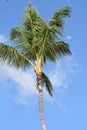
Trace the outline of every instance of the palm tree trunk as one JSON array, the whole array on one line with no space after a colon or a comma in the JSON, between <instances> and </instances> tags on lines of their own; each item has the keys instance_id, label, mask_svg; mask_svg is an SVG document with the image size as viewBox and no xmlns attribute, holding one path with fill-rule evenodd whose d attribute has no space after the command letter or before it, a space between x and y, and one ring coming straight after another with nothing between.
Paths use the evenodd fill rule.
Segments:
<instances>
[{"instance_id":1,"label":"palm tree trunk","mask_svg":"<svg viewBox=\"0 0 87 130\"><path fill-rule=\"evenodd\" d=\"M42 128L42 130L46 130L46 126L44 118L43 109L43 95L42 82L42 74L38 74L40 75L37 75L38 82L38 86L37 84L39 94L38 99L39 107L40 117Z\"/></svg>"}]
</instances>

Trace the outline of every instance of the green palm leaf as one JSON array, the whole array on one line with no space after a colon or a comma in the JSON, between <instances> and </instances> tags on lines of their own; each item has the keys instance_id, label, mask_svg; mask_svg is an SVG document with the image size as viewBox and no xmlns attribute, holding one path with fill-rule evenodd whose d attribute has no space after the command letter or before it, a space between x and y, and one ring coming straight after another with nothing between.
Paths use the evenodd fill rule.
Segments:
<instances>
[{"instance_id":1,"label":"green palm leaf","mask_svg":"<svg viewBox=\"0 0 87 130\"><path fill-rule=\"evenodd\" d=\"M44 58L43 59L45 63L47 59L48 60L55 62L56 60L56 58L57 56L62 58L63 57L67 55L71 55L71 53L70 48L68 44L62 41L58 42L55 42L57 43L51 44L47 43L45 46L44 53Z\"/></svg>"},{"instance_id":2,"label":"green palm leaf","mask_svg":"<svg viewBox=\"0 0 87 130\"><path fill-rule=\"evenodd\" d=\"M0 60L4 62L5 62L10 65L13 65L18 68L23 67L21 68L26 68L27 66L32 65L34 69L34 64L21 53L19 52L14 48L8 45L6 45L2 43L0 43Z\"/></svg>"},{"instance_id":3,"label":"green palm leaf","mask_svg":"<svg viewBox=\"0 0 87 130\"><path fill-rule=\"evenodd\" d=\"M60 42L56 42L56 43L52 45L57 56L58 55L59 57L63 57L67 55L71 55L71 53L70 48L68 44L62 41L58 41Z\"/></svg>"},{"instance_id":4,"label":"green palm leaf","mask_svg":"<svg viewBox=\"0 0 87 130\"><path fill-rule=\"evenodd\" d=\"M47 77L45 73L42 73L43 80L44 86L45 84L46 89L50 95L51 97L52 95L53 87L51 82L48 77Z\"/></svg>"},{"instance_id":5,"label":"green palm leaf","mask_svg":"<svg viewBox=\"0 0 87 130\"><path fill-rule=\"evenodd\" d=\"M54 35L56 32L58 35L62 35L63 26L64 22L64 18L69 17L70 17L71 9L71 8L67 6L62 9L54 13L53 17L51 18L49 24L49 28L50 32Z\"/></svg>"},{"instance_id":6,"label":"green palm leaf","mask_svg":"<svg viewBox=\"0 0 87 130\"><path fill-rule=\"evenodd\" d=\"M18 27L14 28L12 28L11 31L10 39L13 40L17 38L22 38L23 34L21 29Z\"/></svg>"},{"instance_id":7,"label":"green palm leaf","mask_svg":"<svg viewBox=\"0 0 87 130\"><path fill-rule=\"evenodd\" d=\"M20 50L21 52L25 53L27 50L29 53L30 45L30 44L32 40L32 34L28 32L30 31L27 32L27 30L23 30L22 28L17 27L12 29L11 28L11 33L10 37L13 42L14 40L15 48L16 48Z\"/></svg>"}]
</instances>

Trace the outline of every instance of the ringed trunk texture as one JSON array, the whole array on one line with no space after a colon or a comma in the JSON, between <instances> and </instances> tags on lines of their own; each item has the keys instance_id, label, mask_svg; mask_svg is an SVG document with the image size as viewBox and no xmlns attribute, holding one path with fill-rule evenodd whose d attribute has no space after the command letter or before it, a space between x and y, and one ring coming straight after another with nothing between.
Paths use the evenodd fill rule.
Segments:
<instances>
[{"instance_id":1,"label":"ringed trunk texture","mask_svg":"<svg viewBox=\"0 0 87 130\"><path fill-rule=\"evenodd\" d=\"M38 85L37 84L39 94L38 99L39 107L40 117L42 128L42 130L46 130L46 126L44 118L43 109L43 95L42 82L42 73L41 73L37 75Z\"/></svg>"}]
</instances>

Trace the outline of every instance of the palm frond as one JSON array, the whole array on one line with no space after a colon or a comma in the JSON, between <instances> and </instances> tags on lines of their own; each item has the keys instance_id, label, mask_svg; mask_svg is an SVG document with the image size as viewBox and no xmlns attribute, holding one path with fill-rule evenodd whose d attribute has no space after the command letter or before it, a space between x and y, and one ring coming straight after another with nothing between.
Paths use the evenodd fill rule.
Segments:
<instances>
[{"instance_id":1,"label":"palm frond","mask_svg":"<svg viewBox=\"0 0 87 130\"><path fill-rule=\"evenodd\" d=\"M38 16L38 14L34 7L30 4L28 4L28 6L25 11L25 17L29 19L30 19L30 21L34 22Z\"/></svg>"},{"instance_id":2,"label":"palm frond","mask_svg":"<svg viewBox=\"0 0 87 130\"><path fill-rule=\"evenodd\" d=\"M47 43L45 46L43 56L43 60L45 64L47 60L54 62L56 61L57 56L61 58L67 55L71 55L71 53L70 48L68 44L62 41L58 41L60 42L57 42L53 44L51 44Z\"/></svg>"},{"instance_id":3,"label":"palm frond","mask_svg":"<svg viewBox=\"0 0 87 130\"><path fill-rule=\"evenodd\" d=\"M25 68L30 65L32 65L34 69L34 64L28 59L27 60L27 56L26 58L22 53L19 52L14 48L10 46L6 45L2 43L0 43L0 61L6 62L6 63L10 65L14 65L15 67L20 68L20 67Z\"/></svg>"},{"instance_id":4,"label":"palm frond","mask_svg":"<svg viewBox=\"0 0 87 130\"><path fill-rule=\"evenodd\" d=\"M13 28L11 31L11 40L15 40L14 41L15 44L16 42L15 47L16 48L22 52L23 53L30 58L31 58L35 57L35 53L40 53L41 47L43 42L44 36L42 35L45 35L45 30L44 28L46 23L45 22L42 18L39 17L35 9L30 5L29 5L26 10L25 12L25 16L23 22L23 24L19 27ZM31 57L31 53L32 51L32 56L34 57Z\"/></svg>"},{"instance_id":5,"label":"palm frond","mask_svg":"<svg viewBox=\"0 0 87 130\"><path fill-rule=\"evenodd\" d=\"M56 42L56 43L52 45L57 56L58 55L59 57L63 57L67 55L71 55L71 53L70 48L68 44L62 41L58 41L60 42Z\"/></svg>"},{"instance_id":6,"label":"palm frond","mask_svg":"<svg viewBox=\"0 0 87 130\"><path fill-rule=\"evenodd\" d=\"M64 18L69 17L70 17L71 9L69 6L67 6L62 9L54 13L54 14L50 20L49 25L49 30L53 33L55 34L56 32L58 35L62 35L63 28L64 22Z\"/></svg>"},{"instance_id":7,"label":"palm frond","mask_svg":"<svg viewBox=\"0 0 87 130\"><path fill-rule=\"evenodd\" d=\"M37 12L34 7L30 6L32 5L30 3L26 9L23 21L23 28L24 26L25 30L28 30L32 32L33 34L35 30L38 32L38 28L40 27L40 21L39 20L40 18ZM37 23L37 21L38 21L38 22ZM38 25L39 25L39 26L38 27Z\"/></svg>"},{"instance_id":8,"label":"palm frond","mask_svg":"<svg viewBox=\"0 0 87 130\"><path fill-rule=\"evenodd\" d=\"M21 52L25 52L26 50L29 51L29 49L32 38L31 33L30 35L27 31L26 33L26 30L21 30L23 29L16 27L18 28L13 28L11 31L10 38L11 36L11 40L14 40L15 48L19 49Z\"/></svg>"},{"instance_id":9,"label":"palm frond","mask_svg":"<svg viewBox=\"0 0 87 130\"><path fill-rule=\"evenodd\" d=\"M45 75L47 74L42 73L43 80L44 86L45 84L46 89L50 95L51 97L52 95L53 87L51 82L47 76Z\"/></svg>"},{"instance_id":10,"label":"palm frond","mask_svg":"<svg viewBox=\"0 0 87 130\"><path fill-rule=\"evenodd\" d=\"M21 28L17 27L15 28L13 28L11 29L10 38L12 40L22 37L23 35Z\"/></svg>"},{"instance_id":11,"label":"palm frond","mask_svg":"<svg viewBox=\"0 0 87 130\"><path fill-rule=\"evenodd\" d=\"M54 13L54 18L59 17L63 18L68 17L70 17L71 9L69 6L67 6L61 9L57 12Z\"/></svg>"},{"instance_id":12,"label":"palm frond","mask_svg":"<svg viewBox=\"0 0 87 130\"><path fill-rule=\"evenodd\" d=\"M45 64L47 60L55 62L56 60L56 53L52 45L52 44L47 43L45 46L43 56L43 60Z\"/></svg>"}]
</instances>

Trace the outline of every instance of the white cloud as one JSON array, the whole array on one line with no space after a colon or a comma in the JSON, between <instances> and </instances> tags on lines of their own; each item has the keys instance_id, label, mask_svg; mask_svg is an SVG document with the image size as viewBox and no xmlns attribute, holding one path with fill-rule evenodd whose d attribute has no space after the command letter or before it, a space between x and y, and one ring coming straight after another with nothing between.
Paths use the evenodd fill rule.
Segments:
<instances>
[{"instance_id":1,"label":"white cloud","mask_svg":"<svg viewBox=\"0 0 87 130\"><path fill-rule=\"evenodd\" d=\"M7 42L7 40L6 36L2 35L0 35L0 42Z\"/></svg>"},{"instance_id":2,"label":"white cloud","mask_svg":"<svg viewBox=\"0 0 87 130\"><path fill-rule=\"evenodd\" d=\"M9 89L13 89L10 87L14 87L14 85L17 90L16 98L17 97L19 97L18 101L19 100L22 104L22 98L23 100L25 96L26 97L30 95L31 95L31 96L36 94L37 92L35 85L35 77L33 72L34 71L30 69L27 71L26 72L20 69L15 69L14 67L10 67L5 64L1 63L0 64L0 83L3 83L5 87L6 86L12 86L7 88ZM24 105L24 100L23 103Z\"/></svg>"},{"instance_id":3,"label":"white cloud","mask_svg":"<svg viewBox=\"0 0 87 130\"><path fill-rule=\"evenodd\" d=\"M66 38L66 39L71 40L72 38L72 36L68 35Z\"/></svg>"},{"instance_id":4,"label":"white cloud","mask_svg":"<svg viewBox=\"0 0 87 130\"><path fill-rule=\"evenodd\" d=\"M20 69L18 69L18 70L13 67L10 67L5 64L1 63L0 64L0 83L4 83L5 86L12 86L7 88L10 89L15 86L15 88L17 91L16 95L16 99L15 99L16 101L26 105L28 105L28 100L27 102L28 97L30 98L37 94L36 85L36 80L33 70L30 69L26 71L24 71ZM47 67L51 69L47 70L47 74L50 79L52 82L54 87L54 91L56 90L60 90L61 89L62 91L68 87L68 84L72 77L75 73L76 69L76 65L72 58L66 58L62 60L57 62L57 63L52 66L50 64L49 66ZM45 99L50 101L50 97L48 98L48 97L47 93L45 96L47 97L47 98ZM55 98L56 100L56 96L55 94ZM59 103L57 102L57 104L61 104ZM59 91L55 92L57 93ZM52 102L53 100L53 99L51 100ZM55 100L54 102L56 102ZM51 68L52 67L52 70Z\"/></svg>"}]
</instances>

